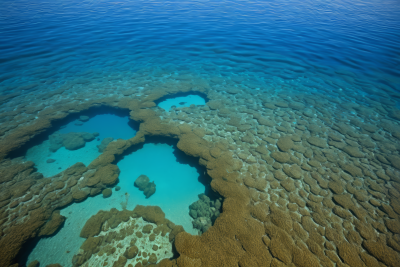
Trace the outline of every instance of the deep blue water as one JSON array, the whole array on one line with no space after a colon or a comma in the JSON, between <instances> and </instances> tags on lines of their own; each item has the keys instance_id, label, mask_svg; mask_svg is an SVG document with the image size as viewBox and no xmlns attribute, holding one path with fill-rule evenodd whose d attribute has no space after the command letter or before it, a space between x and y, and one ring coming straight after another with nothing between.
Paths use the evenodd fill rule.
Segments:
<instances>
[{"instance_id":1,"label":"deep blue water","mask_svg":"<svg viewBox=\"0 0 400 267\"><path fill-rule=\"evenodd\" d=\"M0 83L3 94L24 89L22 86L46 79L53 79L40 89L55 89L67 80L82 77L99 81L103 78L118 75L124 72L132 73L143 68L168 68L201 72L215 72L225 76L231 73L249 73L265 79L282 79L286 82L296 82L300 85L305 85L303 79L312 78L318 80L335 79L336 74L354 75L374 90L380 86L400 92L400 45L400 2L395 0L341 1L298 1L294 0L280 1L119 1L87 0L83 1L1 0L0 9ZM343 85L339 77L333 90L346 86L356 91L361 90L367 86ZM295 90L307 90L300 87Z\"/></svg>"}]
</instances>

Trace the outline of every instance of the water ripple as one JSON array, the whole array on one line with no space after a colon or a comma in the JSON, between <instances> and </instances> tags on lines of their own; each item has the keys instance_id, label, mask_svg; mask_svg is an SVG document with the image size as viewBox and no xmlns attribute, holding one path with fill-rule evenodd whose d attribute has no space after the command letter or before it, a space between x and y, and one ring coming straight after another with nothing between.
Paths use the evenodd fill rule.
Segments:
<instances>
[{"instance_id":1,"label":"water ripple","mask_svg":"<svg viewBox=\"0 0 400 267\"><path fill-rule=\"evenodd\" d=\"M331 2L323 1L298 1L294 0L276 1L155 1L126 1L88 0L84 1L70 0L53 1L41 0L33 2L26 0L5 0L0 7L0 72L24 73L29 68L37 68L44 63L58 71L69 69L72 62L68 57L80 59L74 63L83 68L92 65L101 68L105 63L117 60L117 64L130 68L129 62L152 60L157 57L160 62L173 59L177 64L184 59L194 62L207 58L222 65L220 59L235 63L238 70L243 66L263 66L265 71L278 72L282 68L302 72L315 66L326 66L333 69L344 68L355 72L367 74L374 73L377 78L383 73L400 77L400 49L398 45L400 38L400 3L394 0L382 1L377 0L357 1L343 0Z\"/></svg>"}]
</instances>

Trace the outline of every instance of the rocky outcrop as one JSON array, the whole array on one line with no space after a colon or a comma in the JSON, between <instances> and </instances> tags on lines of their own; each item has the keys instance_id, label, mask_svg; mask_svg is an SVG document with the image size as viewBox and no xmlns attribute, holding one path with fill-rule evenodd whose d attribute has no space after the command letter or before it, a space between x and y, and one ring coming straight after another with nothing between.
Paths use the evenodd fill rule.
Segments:
<instances>
[{"instance_id":1,"label":"rocky outcrop","mask_svg":"<svg viewBox=\"0 0 400 267\"><path fill-rule=\"evenodd\" d=\"M112 194L112 190L108 188L107 188L103 190L102 193L103 197L106 198L110 197Z\"/></svg>"},{"instance_id":2,"label":"rocky outcrop","mask_svg":"<svg viewBox=\"0 0 400 267\"><path fill-rule=\"evenodd\" d=\"M147 199L148 198L155 193L156 189L156 186L154 182L150 182L150 179L145 175L141 175L135 180L134 185L139 188L140 191L144 191L143 192Z\"/></svg>"},{"instance_id":3,"label":"rocky outcrop","mask_svg":"<svg viewBox=\"0 0 400 267\"><path fill-rule=\"evenodd\" d=\"M66 218L67 217L62 216L59 211L54 211L50 219L41 229L38 236L48 236L52 235L61 227L64 222Z\"/></svg>"},{"instance_id":4,"label":"rocky outcrop","mask_svg":"<svg viewBox=\"0 0 400 267\"><path fill-rule=\"evenodd\" d=\"M84 147L86 142L89 142L95 139L99 134L97 133L93 133L93 134L85 132L79 133L74 132L63 134L57 132L49 136L50 144L50 148L49 148L51 152L56 152L59 148L64 147L69 150L76 150L81 148Z\"/></svg>"},{"instance_id":5,"label":"rocky outcrop","mask_svg":"<svg viewBox=\"0 0 400 267\"><path fill-rule=\"evenodd\" d=\"M210 200L210 198L203 194L198 195L199 200L193 203L189 207L189 212L190 216L194 219L193 223L193 227L197 229L202 233L206 232L212 225L219 216L221 211L222 205L222 198L214 200Z\"/></svg>"},{"instance_id":6,"label":"rocky outcrop","mask_svg":"<svg viewBox=\"0 0 400 267\"><path fill-rule=\"evenodd\" d=\"M114 140L112 137L106 137L108 138L104 138L101 142L101 144L97 146L99 153L103 153L104 149L108 146L108 144Z\"/></svg>"}]
</instances>

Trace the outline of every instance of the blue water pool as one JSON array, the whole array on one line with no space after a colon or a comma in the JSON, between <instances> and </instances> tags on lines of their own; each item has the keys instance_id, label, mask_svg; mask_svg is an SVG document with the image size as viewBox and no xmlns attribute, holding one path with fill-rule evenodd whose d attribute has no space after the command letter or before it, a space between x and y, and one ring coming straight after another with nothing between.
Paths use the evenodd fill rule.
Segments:
<instances>
[{"instance_id":1,"label":"blue water pool","mask_svg":"<svg viewBox=\"0 0 400 267\"><path fill-rule=\"evenodd\" d=\"M111 197L105 199L102 194L89 198L81 203L75 203L61 210L61 214L67 218L63 227L55 236L42 238L29 255L28 263L37 259L44 265L57 262L65 266L71 266L72 258L78 251L85 239L78 236L81 230L87 220L101 210L108 210L112 208L123 209L121 202L126 202L126 192L129 196L126 208L131 211L136 205L155 205L161 207L167 218L176 224L182 225L187 232L195 235L199 232L193 228L192 219L189 215L189 205L198 200L197 195L205 192L205 187L199 180L200 175L197 169L186 164L179 162L174 154L174 149L171 145L160 143L148 143L136 151L126 156L117 163L121 171L118 185L122 188L118 191L113 190ZM147 175L156 185L156 193L147 199L143 193L134 185L134 181L142 174Z\"/></svg>"},{"instance_id":2,"label":"blue water pool","mask_svg":"<svg viewBox=\"0 0 400 267\"><path fill-rule=\"evenodd\" d=\"M129 116L122 117L111 114L104 114L100 115L96 115L83 122L78 119L71 122L61 128L58 132L62 134L66 134L74 132L79 133L85 132L90 133L99 133L94 139L85 143L84 147L74 150L70 150L65 147L61 147L56 151L50 151L51 143L48 139L39 144L29 149L26 154L25 159L34 162L36 167L45 177L49 177L59 173L78 162L82 162L87 166L96 158L101 154L98 148L104 138L123 139L127 140L135 136L136 131L129 125ZM46 161L50 159L55 161L50 163Z\"/></svg>"},{"instance_id":3,"label":"blue water pool","mask_svg":"<svg viewBox=\"0 0 400 267\"><path fill-rule=\"evenodd\" d=\"M205 104L205 99L200 96L196 95L190 95L186 96L169 98L159 103L158 106L168 111L174 106L178 108L179 107L190 107L191 105L200 106L204 106Z\"/></svg>"}]
</instances>

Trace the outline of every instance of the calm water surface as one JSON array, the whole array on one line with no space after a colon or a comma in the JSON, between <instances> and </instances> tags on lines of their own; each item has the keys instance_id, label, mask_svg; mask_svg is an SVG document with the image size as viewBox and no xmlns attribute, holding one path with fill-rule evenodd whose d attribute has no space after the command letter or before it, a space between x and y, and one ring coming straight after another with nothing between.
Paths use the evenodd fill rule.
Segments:
<instances>
[{"instance_id":1,"label":"calm water surface","mask_svg":"<svg viewBox=\"0 0 400 267\"><path fill-rule=\"evenodd\" d=\"M66 81L80 77L97 80L103 77L117 75L125 71L132 73L144 67L184 69L200 73L217 71L223 75L246 72L262 78L297 82L304 87L296 90L306 90L312 87L299 80L304 78L325 79L321 74L333 77L335 73L351 73L379 91L379 85L400 91L400 45L400 2L393 0L341 1L298 1L294 0L280 1L108 1L98 0L82 1L2 0L0 7L0 83L2 94L25 90L24 86L39 82L44 79L52 79L54 83L42 85L41 89L53 90ZM352 90L363 90L363 86L353 85Z\"/></svg>"}]
</instances>

